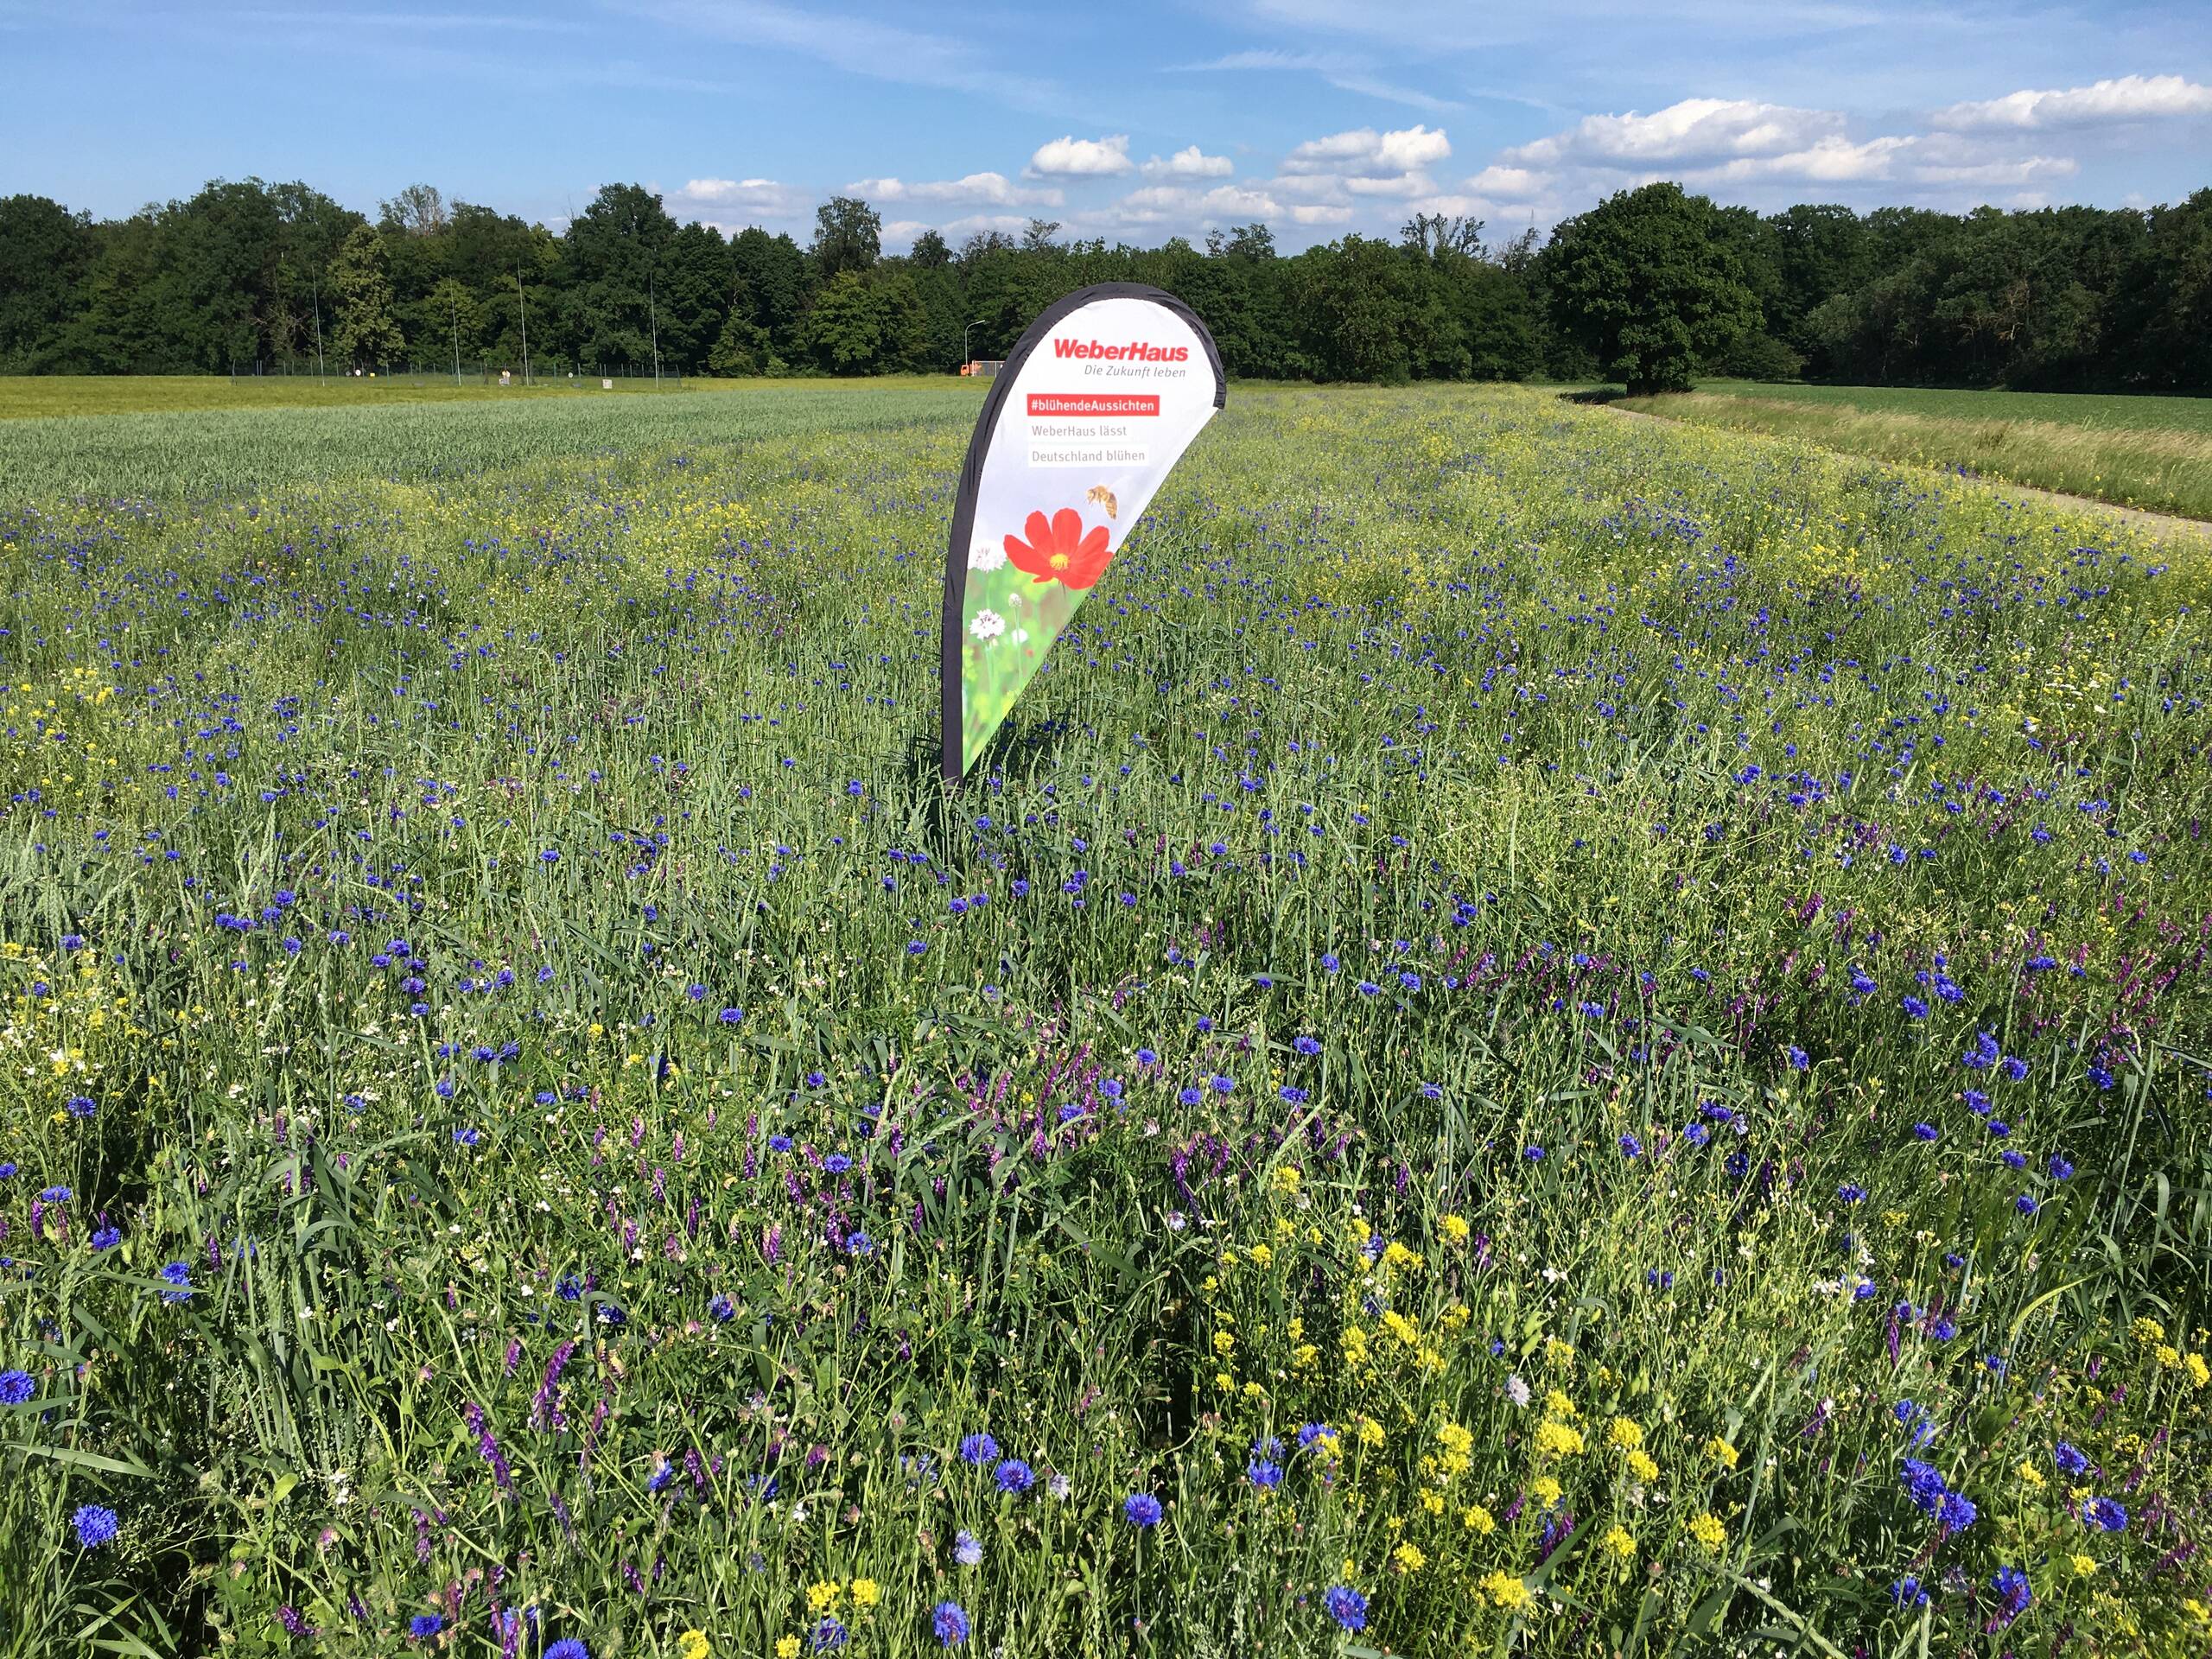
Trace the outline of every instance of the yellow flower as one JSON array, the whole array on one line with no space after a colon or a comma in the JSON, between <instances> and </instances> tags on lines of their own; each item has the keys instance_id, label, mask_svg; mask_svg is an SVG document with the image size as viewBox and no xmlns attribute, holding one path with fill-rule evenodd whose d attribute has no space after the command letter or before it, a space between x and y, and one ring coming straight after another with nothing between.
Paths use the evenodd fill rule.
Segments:
<instances>
[{"instance_id":1,"label":"yellow flower","mask_svg":"<svg viewBox=\"0 0 2212 1659\"><path fill-rule=\"evenodd\" d=\"M1718 1555L1726 1542L1726 1529L1719 1518L1707 1511L1698 1516L1689 1525L1690 1535L1710 1554Z\"/></svg>"},{"instance_id":2,"label":"yellow flower","mask_svg":"<svg viewBox=\"0 0 2212 1659\"><path fill-rule=\"evenodd\" d=\"M1236 1344L1235 1336L1228 1331L1217 1331L1211 1340L1213 1351L1218 1355L1225 1357L1232 1352Z\"/></svg>"},{"instance_id":3,"label":"yellow flower","mask_svg":"<svg viewBox=\"0 0 2212 1659\"><path fill-rule=\"evenodd\" d=\"M1417 1546L1408 1541L1400 1543L1391 1557L1403 1573L1411 1574L1419 1572L1426 1563L1426 1555Z\"/></svg>"},{"instance_id":4,"label":"yellow flower","mask_svg":"<svg viewBox=\"0 0 2212 1659\"><path fill-rule=\"evenodd\" d=\"M850 1592L856 1606L864 1609L873 1608L880 1603L881 1594L879 1584L871 1578L856 1578L850 1584Z\"/></svg>"},{"instance_id":5,"label":"yellow flower","mask_svg":"<svg viewBox=\"0 0 2212 1659\"><path fill-rule=\"evenodd\" d=\"M1217 1372L1214 1379L1217 1388L1223 1390L1230 1390L1235 1387L1235 1380L1231 1375L1226 1372Z\"/></svg>"},{"instance_id":6,"label":"yellow flower","mask_svg":"<svg viewBox=\"0 0 2212 1659\"><path fill-rule=\"evenodd\" d=\"M1555 1417L1571 1421L1577 1414L1577 1409L1571 1399L1562 1392L1555 1389L1548 1392L1544 1404L1545 1412Z\"/></svg>"},{"instance_id":7,"label":"yellow flower","mask_svg":"<svg viewBox=\"0 0 2212 1659\"><path fill-rule=\"evenodd\" d=\"M1420 1339L1418 1330L1414 1323L1395 1310L1388 1310L1382 1315L1383 1323L1405 1347L1417 1346Z\"/></svg>"},{"instance_id":8,"label":"yellow flower","mask_svg":"<svg viewBox=\"0 0 2212 1659\"><path fill-rule=\"evenodd\" d=\"M1707 1442L1705 1449L1708 1456L1721 1463L1732 1471L1739 1463L1740 1454L1736 1447L1724 1438L1715 1435Z\"/></svg>"},{"instance_id":9,"label":"yellow flower","mask_svg":"<svg viewBox=\"0 0 2212 1659\"><path fill-rule=\"evenodd\" d=\"M1293 1363L1294 1367L1300 1370L1312 1369L1318 1362L1319 1349L1313 1344L1302 1344L1293 1351Z\"/></svg>"},{"instance_id":10,"label":"yellow flower","mask_svg":"<svg viewBox=\"0 0 2212 1659\"><path fill-rule=\"evenodd\" d=\"M1421 1495L1421 1503L1425 1512L1431 1515L1440 1516L1445 1510L1445 1501L1442 1494L1431 1491L1424 1491Z\"/></svg>"},{"instance_id":11,"label":"yellow flower","mask_svg":"<svg viewBox=\"0 0 2212 1659\"><path fill-rule=\"evenodd\" d=\"M1368 1362L1367 1338L1363 1330L1356 1325L1345 1327L1341 1338L1341 1351L1345 1363L1350 1368L1357 1369Z\"/></svg>"},{"instance_id":12,"label":"yellow flower","mask_svg":"<svg viewBox=\"0 0 2212 1659\"><path fill-rule=\"evenodd\" d=\"M1636 1553L1636 1546L1634 1537L1618 1524L1614 1524L1600 1540L1600 1548L1618 1559L1626 1560L1633 1559Z\"/></svg>"},{"instance_id":13,"label":"yellow flower","mask_svg":"<svg viewBox=\"0 0 2212 1659\"><path fill-rule=\"evenodd\" d=\"M1370 1417L1362 1416L1359 1421L1359 1435L1362 1444L1370 1446L1379 1446L1384 1443L1385 1433L1379 1422Z\"/></svg>"},{"instance_id":14,"label":"yellow flower","mask_svg":"<svg viewBox=\"0 0 2212 1659\"><path fill-rule=\"evenodd\" d=\"M1544 1347L1544 1353L1547 1362L1564 1369L1572 1369L1575 1360L1575 1353L1572 1345L1554 1337L1547 1337Z\"/></svg>"},{"instance_id":15,"label":"yellow flower","mask_svg":"<svg viewBox=\"0 0 2212 1659\"><path fill-rule=\"evenodd\" d=\"M2097 1563L2092 1556L2076 1553L2069 1557L2070 1564L2076 1576L2086 1577L2093 1575L2097 1569Z\"/></svg>"},{"instance_id":16,"label":"yellow flower","mask_svg":"<svg viewBox=\"0 0 2212 1659\"><path fill-rule=\"evenodd\" d=\"M1557 1458L1578 1454L1585 1449L1585 1441L1580 1433L1571 1426L1548 1418L1538 1424L1534 1438L1537 1450L1545 1456Z\"/></svg>"},{"instance_id":17,"label":"yellow flower","mask_svg":"<svg viewBox=\"0 0 2212 1659\"><path fill-rule=\"evenodd\" d=\"M1463 1456L1471 1452L1473 1442L1471 1432L1456 1422L1448 1422L1439 1426L1436 1431L1436 1440L1448 1452L1457 1456Z\"/></svg>"},{"instance_id":18,"label":"yellow flower","mask_svg":"<svg viewBox=\"0 0 2212 1659\"><path fill-rule=\"evenodd\" d=\"M837 1581L818 1581L807 1589L806 1597L810 1611L818 1613L826 1611L835 1606L842 1593L842 1588Z\"/></svg>"},{"instance_id":19,"label":"yellow flower","mask_svg":"<svg viewBox=\"0 0 2212 1659\"><path fill-rule=\"evenodd\" d=\"M1530 1491L1544 1507L1548 1508L1559 1502L1563 1490L1559 1480L1548 1476L1539 1478L1531 1483Z\"/></svg>"},{"instance_id":20,"label":"yellow flower","mask_svg":"<svg viewBox=\"0 0 2212 1659\"><path fill-rule=\"evenodd\" d=\"M1494 1570L1481 1581L1480 1589L1497 1607L1510 1611L1519 1611L1529 1606L1535 1599L1524 1582L1517 1577Z\"/></svg>"},{"instance_id":21,"label":"yellow flower","mask_svg":"<svg viewBox=\"0 0 2212 1659\"><path fill-rule=\"evenodd\" d=\"M2161 1367L2169 1370L2178 1369L2181 1363L2181 1355L2176 1348L2169 1344L2160 1344L2155 1350L2155 1357Z\"/></svg>"},{"instance_id":22,"label":"yellow flower","mask_svg":"<svg viewBox=\"0 0 2212 1659\"><path fill-rule=\"evenodd\" d=\"M1462 1511L1461 1517L1462 1525L1481 1535L1486 1536L1496 1529L1495 1519L1485 1507L1477 1503Z\"/></svg>"},{"instance_id":23,"label":"yellow flower","mask_svg":"<svg viewBox=\"0 0 2212 1659\"><path fill-rule=\"evenodd\" d=\"M2212 1384L2212 1367L2209 1367L2204 1354L2191 1351L2186 1357L2183 1363L2194 1386L2200 1390Z\"/></svg>"},{"instance_id":24,"label":"yellow flower","mask_svg":"<svg viewBox=\"0 0 2212 1659\"><path fill-rule=\"evenodd\" d=\"M1611 1444L1623 1450L1634 1451L1640 1447L1643 1441L1643 1432L1639 1425L1631 1419L1618 1415L1613 1417L1609 1427L1608 1438Z\"/></svg>"},{"instance_id":25,"label":"yellow flower","mask_svg":"<svg viewBox=\"0 0 2212 1659\"><path fill-rule=\"evenodd\" d=\"M1471 1233L1470 1224L1462 1217L1457 1215L1446 1215L1440 1219L1440 1230L1447 1241L1455 1243L1465 1243Z\"/></svg>"},{"instance_id":26,"label":"yellow flower","mask_svg":"<svg viewBox=\"0 0 2212 1659\"><path fill-rule=\"evenodd\" d=\"M1274 1175L1274 1185L1279 1191L1286 1194L1295 1194L1299 1190L1302 1177L1300 1170L1294 1166L1286 1163L1277 1166Z\"/></svg>"},{"instance_id":27,"label":"yellow flower","mask_svg":"<svg viewBox=\"0 0 2212 1659\"><path fill-rule=\"evenodd\" d=\"M1256 1243L1249 1247L1248 1253L1255 1264L1264 1269L1272 1265L1273 1251L1266 1243Z\"/></svg>"},{"instance_id":28,"label":"yellow flower","mask_svg":"<svg viewBox=\"0 0 2212 1659\"><path fill-rule=\"evenodd\" d=\"M2136 1319L2132 1325L2132 1333L2137 1341L2147 1344L2162 1342L2165 1335L2164 1328L2159 1322L2146 1316Z\"/></svg>"},{"instance_id":29,"label":"yellow flower","mask_svg":"<svg viewBox=\"0 0 2212 1659\"><path fill-rule=\"evenodd\" d=\"M1346 1557L1342 1565L1341 1578L1348 1585L1356 1582L1357 1573L1357 1561L1351 1558Z\"/></svg>"},{"instance_id":30,"label":"yellow flower","mask_svg":"<svg viewBox=\"0 0 2212 1659\"><path fill-rule=\"evenodd\" d=\"M1644 1451L1639 1449L1630 1452L1625 1460L1630 1474L1638 1481L1648 1483L1657 1479L1660 1471L1656 1461Z\"/></svg>"},{"instance_id":31,"label":"yellow flower","mask_svg":"<svg viewBox=\"0 0 2212 1659\"><path fill-rule=\"evenodd\" d=\"M778 1639L774 1649L777 1659L798 1659L801 1648L800 1639L795 1635L786 1634Z\"/></svg>"},{"instance_id":32,"label":"yellow flower","mask_svg":"<svg viewBox=\"0 0 2212 1659\"><path fill-rule=\"evenodd\" d=\"M703 1631L694 1629L683 1632L678 1639L678 1659L710 1659L711 1649L709 1638Z\"/></svg>"},{"instance_id":33,"label":"yellow flower","mask_svg":"<svg viewBox=\"0 0 2212 1659\"><path fill-rule=\"evenodd\" d=\"M2039 1489L2046 1484L2046 1478L2031 1460L2024 1459L2018 1466L2018 1471L2021 1479L2029 1485Z\"/></svg>"}]
</instances>

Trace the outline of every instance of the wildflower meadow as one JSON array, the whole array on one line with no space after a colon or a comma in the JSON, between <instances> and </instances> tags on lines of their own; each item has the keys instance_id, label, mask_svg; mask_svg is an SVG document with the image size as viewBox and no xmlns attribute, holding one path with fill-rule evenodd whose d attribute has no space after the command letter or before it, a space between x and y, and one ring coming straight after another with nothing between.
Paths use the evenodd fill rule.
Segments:
<instances>
[{"instance_id":1,"label":"wildflower meadow","mask_svg":"<svg viewBox=\"0 0 2212 1659\"><path fill-rule=\"evenodd\" d=\"M939 583L973 396L844 388L518 404L475 463L413 466L425 423L457 432L468 408L264 411L295 435L263 472L226 414L157 416L169 463L87 420L80 440L137 469L126 497L91 483L67 423L44 423L0 502L0 1649L10 1653L660 1656L2203 1653L2212 1643L2212 1071L2209 550L1940 474L1574 406L1544 391L1234 389L962 786L937 772Z\"/></svg>"}]
</instances>

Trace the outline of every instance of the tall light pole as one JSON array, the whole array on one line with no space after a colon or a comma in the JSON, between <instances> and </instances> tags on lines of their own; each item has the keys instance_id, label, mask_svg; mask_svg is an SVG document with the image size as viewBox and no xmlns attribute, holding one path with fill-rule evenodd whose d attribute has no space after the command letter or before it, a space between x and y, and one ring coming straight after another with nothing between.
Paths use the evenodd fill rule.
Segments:
<instances>
[{"instance_id":1,"label":"tall light pole","mask_svg":"<svg viewBox=\"0 0 2212 1659\"><path fill-rule=\"evenodd\" d=\"M527 340L526 296L524 292L522 265L518 265L518 289L521 323L521 340L524 372L524 386L530 385L530 364Z\"/></svg>"},{"instance_id":2,"label":"tall light pole","mask_svg":"<svg viewBox=\"0 0 2212 1659\"><path fill-rule=\"evenodd\" d=\"M980 325L987 320L976 319L968 323L963 329L963 364L973 361L969 353L969 337L973 327Z\"/></svg>"}]
</instances>

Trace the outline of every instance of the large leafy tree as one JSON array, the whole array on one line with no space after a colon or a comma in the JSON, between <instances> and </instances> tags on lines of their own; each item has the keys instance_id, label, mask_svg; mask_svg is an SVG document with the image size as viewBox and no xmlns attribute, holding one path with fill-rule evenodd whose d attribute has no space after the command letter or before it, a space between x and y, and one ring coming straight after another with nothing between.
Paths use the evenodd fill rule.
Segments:
<instances>
[{"instance_id":1,"label":"large leafy tree","mask_svg":"<svg viewBox=\"0 0 2212 1659\"><path fill-rule=\"evenodd\" d=\"M882 224L880 213L861 199L839 195L818 207L811 252L821 277L826 283L846 272L864 272L872 267L880 257Z\"/></svg>"},{"instance_id":2,"label":"large leafy tree","mask_svg":"<svg viewBox=\"0 0 2212 1659\"><path fill-rule=\"evenodd\" d=\"M583 365L648 365L653 359L658 334L660 291L678 229L658 195L634 183L604 186L586 210L571 221L563 239L567 280L565 321L568 349Z\"/></svg>"},{"instance_id":3,"label":"large leafy tree","mask_svg":"<svg viewBox=\"0 0 2212 1659\"><path fill-rule=\"evenodd\" d=\"M1678 185L1665 181L1618 193L1587 213L1560 223L1546 253L1554 325L1594 355L1602 372L1624 381L1632 395L1687 388L1700 360L1716 358L1761 320L1755 296L1748 285L1734 228L1707 197L1688 195Z\"/></svg>"},{"instance_id":4,"label":"large leafy tree","mask_svg":"<svg viewBox=\"0 0 2212 1659\"><path fill-rule=\"evenodd\" d=\"M340 246L329 272L334 320L333 338L336 356L358 368L372 369L386 365L404 351L405 340L396 317L382 238L375 228L365 223L357 226Z\"/></svg>"},{"instance_id":5,"label":"large leafy tree","mask_svg":"<svg viewBox=\"0 0 2212 1659\"><path fill-rule=\"evenodd\" d=\"M88 214L73 214L59 203L44 197L20 194L0 199L0 372L34 372L66 365L68 324L84 302L83 288L98 246Z\"/></svg>"}]
</instances>

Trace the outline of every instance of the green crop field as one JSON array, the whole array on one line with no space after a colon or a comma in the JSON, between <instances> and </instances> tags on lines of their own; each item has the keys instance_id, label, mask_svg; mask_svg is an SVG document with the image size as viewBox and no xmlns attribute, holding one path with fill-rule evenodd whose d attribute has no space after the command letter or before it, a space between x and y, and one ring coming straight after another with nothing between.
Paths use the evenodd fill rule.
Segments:
<instances>
[{"instance_id":1,"label":"green crop field","mask_svg":"<svg viewBox=\"0 0 2212 1659\"><path fill-rule=\"evenodd\" d=\"M1691 392L1622 400L1622 407L1701 424L1799 438L1854 454L1948 469L2161 512L2212 519L2212 398L1848 387L1713 381Z\"/></svg>"},{"instance_id":2,"label":"green crop field","mask_svg":"<svg viewBox=\"0 0 2212 1659\"><path fill-rule=\"evenodd\" d=\"M1497 390L1234 391L963 786L937 779L938 632L945 528L976 389L814 386L636 397L98 416L7 426L0 562L0 1652L678 1656L1000 1654L2196 1654L2206 1643L2212 1268L2209 550L1957 478Z\"/></svg>"}]
</instances>

